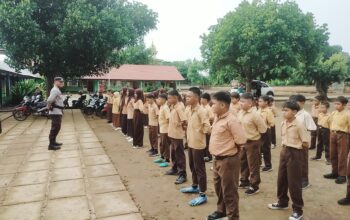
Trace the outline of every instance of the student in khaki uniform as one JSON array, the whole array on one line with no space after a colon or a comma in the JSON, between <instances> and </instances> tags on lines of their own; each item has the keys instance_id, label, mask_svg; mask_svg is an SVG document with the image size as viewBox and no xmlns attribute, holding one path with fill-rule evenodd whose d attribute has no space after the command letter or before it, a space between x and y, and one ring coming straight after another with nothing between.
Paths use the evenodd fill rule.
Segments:
<instances>
[{"instance_id":1,"label":"student in khaki uniform","mask_svg":"<svg viewBox=\"0 0 350 220\"><path fill-rule=\"evenodd\" d=\"M134 149L138 149L142 147L143 147L144 126L143 123L143 117L142 113L144 104L144 95L142 90L141 89L137 89L136 92L135 102L133 104L134 113L133 116L133 138L132 140Z\"/></svg>"},{"instance_id":2,"label":"student in khaki uniform","mask_svg":"<svg viewBox=\"0 0 350 220\"><path fill-rule=\"evenodd\" d=\"M113 94L111 90L107 90L107 123L112 123L112 114L113 98Z\"/></svg>"},{"instance_id":3,"label":"student in khaki uniform","mask_svg":"<svg viewBox=\"0 0 350 220\"><path fill-rule=\"evenodd\" d=\"M149 121L148 117L149 111L148 107L148 103L146 102L144 105L143 113L144 123L144 128L148 128ZM152 94L154 96L151 92L150 94ZM147 93L147 95L146 98L148 95Z\"/></svg>"},{"instance_id":4,"label":"student in khaki uniform","mask_svg":"<svg viewBox=\"0 0 350 220\"><path fill-rule=\"evenodd\" d=\"M173 166L171 170L170 170L165 174L170 175L179 175L174 184L181 184L187 181L186 166L186 159L184 151L184 145L183 143L185 135L185 126L186 122L185 109L183 103L179 102L180 94L175 90L171 90L168 95L168 102L170 106L171 113L170 114L168 131L168 135L170 139L171 143L171 155Z\"/></svg>"},{"instance_id":5,"label":"student in khaki uniform","mask_svg":"<svg viewBox=\"0 0 350 220\"><path fill-rule=\"evenodd\" d=\"M207 197L205 193L207 189L207 178L204 157L205 153L206 141L206 134L210 134L210 127L209 116L207 110L203 108L200 104L200 89L196 87L191 87L187 93L186 98L186 102L188 105L185 111L187 122L187 127L186 134L187 132L188 152L189 164L192 175L192 186L180 189L182 193L199 193L199 197L194 199L189 202L189 205L193 206L197 206L207 202Z\"/></svg>"},{"instance_id":6,"label":"student in khaki uniform","mask_svg":"<svg viewBox=\"0 0 350 220\"><path fill-rule=\"evenodd\" d=\"M133 142L134 130L133 117L134 119L134 111L135 93L134 89L129 88L128 91L128 97L126 105L127 117L127 141L129 142Z\"/></svg>"},{"instance_id":7,"label":"student in khaki uniform","mask_svg":"<svg viewBox=\"0 0 350 220\"><path fill-rule=\"evenodd\" d=\"M211 98L209 94L207 93L205 93L201 95L201 101L200 101L203 108L206 110L209 117L210 124L212 124L214 119L214 114L210 105L209 104L210 100L211 102ZM209 162L212 161L212 156L209 151L210 134L206 134L206 140L205 157L205 162Z\"/></svg>"},{"instance_id":8,"label":"student in khaki uniform","mask_svg":"<svg viewBox=\"0 0 350 220\"><path fill-rule=\"evenodd\" d=\"M261 155L260 151L261 143L261 134L267 133L267 127L265 123L258 113L253 110L254 98L251 93L245 93L241 95L240 103L241 101L241 109L238 115L239 120L240 120L247 135L247 143L243 145L242 149L240 153L241 163L241 182L240 187L248 189L244 192L248 195L253 195L259 192L259 185L261 181L260 176L260 161Z\"/></svg>"},{"instance_id":9,"label":"student in khaki uniform","mask_svg":"<svg viewBox=\"0 0 350 220\"><path fill-rule=\"evenodd\" d=\"M290 220L300 220L303 216L303 207L304 205L302 195L302 169L303 153L302 148L308 148L310 137L304 125L296 119L296 115L300 108L298 104L294 102L288 101L283 105L283 114L284 120L282 124L282 149L280 155L280 160L278 173L277 192L278 202L267 205L269 209L277 210L288 209L288 204L289 200L288 193L288 189L292 202L293 212L289 219Z\"/></svg>"},{"instance_id":10,"label":"student in khaki uniform","mask_svg":"<svg viewBox=\"0 0 350 220\"><path fill-rule=\"evenodd\" d=\"M230 94L226 92L218 92L213 95L213 101L212 109L216 116L213 123L209 148L210 152L214 157L213 166L213 175L215 192L218 198L217 203L217 210L207 217L208 220L213 220L222 218L227 216L229 220L239 220L239 200L238 187L240 167L240 161L239 152L242 145L246 143L246 134L241 124L236 116L229 111L230 101Z\"/></svg>"},{"instance_id":11,"label":"student in khaki uniform","mask_svg":"<svg viewBox=\"0 0 350 220\"><path fill-rule=\"evenodd\" d=\"M127 134L127 110L128 92L127 88L123 88L122 90L121 101L121 120L120 118L121 124L121 130L123 135L126 136Z\"/></svg>"},{"instance_id":12,"label":"student in khaki uniform","mask_svg":"<svg viewBox=\"0 0 350 220\"><path fill-rule=\"evenodd\" d=\"M149 156L154 157L158 155L158 121L159 109L156 103L155 102L155 98L153 94L149 94L147 97L148 110L149 128L149 137L151 148L151 149L149 152Z\"/></svg>"},{"instance_id":13,"label":"student in khaki uniform","mask_svg":"<svg viewBox=\"0 0 350 220\"><path fill-rule=\"evenodd\" d=\"M318 119L319 110L319 106L322 100L321 96L316 96L315 98L314 96L313 103L311 109L311 115L316 125L317 125ZM316 149L317 139L318 127L316 130L311 132L311 141L309 150L310 149Z\"/></svg>"},{"instance_id":14,"label":"student in khaki uniform","mask_svg":"<svg viewBox=\"0 0 350 220\"><path fill-rule=\"evenodd\" d=\"M303 95L298 94L290 98L291 101L294 101L299 105L300 109L296 115L296 119L303 124L306 128L308 132L316 131L317 127L313 119L312 118L311 114L306 111L305 111L304 107L306 100L305 96ZM309 160L309 148L303 148L304 158L302 165L302 189L306 189L311 186L309 179L309 168L308 164Z\"/></svg>"},{"instance_id":15,"label":"student in khaki uniform","mask_svg":"<svg viewBox=\"0 0 350 220\"><path fill-rule=\"evenodd\" d=\"M349 149L350 113L345 109L348 101L344 96L339 96L334 103L336 110L331 114L330 119L331 122L330 127L331 132L330 139L330 158L332 166L332 173L324 175L325 178L330 179L337 179L334 181L338 184L342 184L346 182L347 168L347 160Z\"/></svg>"},{"instance_id":16,"label":"student in khaki uniform","mask_svg":"<svg viewBox=\"0 0 350 220\"><path fill-rule=\"evenodd\" d=\"M263 154L263 158L265 166L265 167L262 168L262 172L268 172L272 171L271 154L271 127L275 125L274 116L272 112L268 106L269 100L269 96L263 96L259 97L259 108L257 112L262 118L267 127L267 131L261 136L262 145L261 143L261 153Z\"/></svg>"},{"instance_id":17,"label":"student in khaki uniform","mask_svg":"<svg viewBox=\"0 0 350 220\"><path fill-rule=\"evenodd\" d=\"M119 92L114 92L113 97L112 115L112 120L114 129L116 130L120 130L120 105L121 99L120 101L120 96Z\"/></svg>"},{"instance_id":18,"label":"student in khaki uniform","mask_svg":"<svg viewBox=\"0 0 350 220\"><path fill-rule=\"evenodd\" d=\"M329 107L330 107L328 102L324 101L322 102L321 102L318 108L318 113L319 111L318 118L318 131L317 138L318 142L317 144L316 155L310 159L313 160L321 160L323 150L324 152L325 150L325 156L327 165L328 164L330 164L329 146L330 130L330 115L328 112Z\"/></svg>"},{"instance_id":19,"label":"student in khaki uniform","mask_svg":"<svg viewBox=\"0 0 350 220\"><path fill-rule=\"evenodd\" d=\"M234 92L230 94L232 95L231 96L230 111L233 112L235 114L236 114L241 110L240 99L240 95L238 93Z\"/></svg>"},{"instance_id":20,"label":"student in khaki uniform","mask_svg":"<svg viewBox=\"0 0 350 220\"><path fill-rule=\"evenodd\" d=\"M274 98L273 96L269 96L269 104L268 102L269 107L273 114L275 119L276 119L277 116L278 118L278 111L276 107L275 106L274 102ZM271 128L271 146L273 150L276 146L276 128L274 124Z\"/></svg>"},{"instance_id":21,"label":"student in khaki uniform","mask_svg":"<svg viewBox=\"0 0 350 220\"><path fill-rule=\"evenodd\" d=\"M160 168L161 167L165 167L169 166L170 158L170 140L168 136L168 132L170 113L170 109L167 102L167 94L162 93L159 95L158 102L159 107L160 105L159 114L159 123L160 139L160 143L159 147L160 151L160 155L161 157L153 161L156 163L159 163Z\"/></svg>"}]
</instances>

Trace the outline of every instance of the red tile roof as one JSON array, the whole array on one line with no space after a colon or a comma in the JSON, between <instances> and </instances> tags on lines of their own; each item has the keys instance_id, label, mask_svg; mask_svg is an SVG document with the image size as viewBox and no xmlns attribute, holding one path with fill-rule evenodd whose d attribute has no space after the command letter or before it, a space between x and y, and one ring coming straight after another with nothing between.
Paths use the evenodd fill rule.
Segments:
<instances>
[{"instance_id":1,"label":"red tile roof","mask_svg":"<svg viewBox=\"0 0 350 220\"><path fill-rule=\"evenodd\" d=\"M181 74L176 67L172 66L150 65L132 65L126 64L128 65L123 65L117 69L118 68L113 68L107 73L103 75L99 76L94 76L84 77L83 79L117 80L126 81L179 81L184 80Z\"/></svg>"}]
</instances>

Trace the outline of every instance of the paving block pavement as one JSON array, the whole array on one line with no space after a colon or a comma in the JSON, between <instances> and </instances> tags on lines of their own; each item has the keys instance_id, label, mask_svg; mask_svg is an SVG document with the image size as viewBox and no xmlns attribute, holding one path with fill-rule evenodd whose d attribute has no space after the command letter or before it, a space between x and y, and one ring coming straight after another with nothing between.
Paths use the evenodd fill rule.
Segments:
<instances>
[{"instance_id":1,"label":"paving block pavement","mask_svg":"<svg viewBox=\"0 0 350 220\"><path fill-rule=\"evenodd\" d=\"M94 133L79 110L66 110L64 116L61 130L58 140L64 143L61 150L53 152L47 150L49 129L51 121L43 118L30 118L25 121L17 123L0 136L0 219L19 220L25 219L30 220L63 220L107 219L124 220L141 220L142 216L122 182L117 171Z\"/></svg>"}]
</instances>

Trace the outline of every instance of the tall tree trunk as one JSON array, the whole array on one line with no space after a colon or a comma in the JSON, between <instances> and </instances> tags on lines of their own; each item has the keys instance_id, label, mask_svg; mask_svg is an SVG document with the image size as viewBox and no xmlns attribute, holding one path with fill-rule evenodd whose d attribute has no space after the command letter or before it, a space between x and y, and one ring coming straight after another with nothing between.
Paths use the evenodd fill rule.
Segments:
<instances>
[{"instance_id":1,"label":"tall tree trunk","mask_svg":"<svg viewBox=\"0 0 350 220\"><path fill-rule=\"evenodd\" d=\"M54 82L55 75L53 74L47 74L45 75L46 83L46 94L48 98L50 93L50 92L53 86Z\"/></svg>"},{"instance_id":2,"label":"tall tree trunk","mask_svg":"<svg viewBox=\"0 0 350 220\"><path fill-rule=\"evenodd\" d=\"M316 81L315 83L316 89L318 93L322 98L324 100L328 100L328 95L327 97L328 89L328 84L321 81Z\"/></svg>"},{"instance_id":3,"label":"tall tree trunk","mask_svg":"<svg viewBox=\"0 0 350 220\"><path fill-rule=\"evenodd\" d=\"M252 81L253 81L248 75L246 78L246 92L251 92L252 88Z\"/></svg>"}]
</instances>

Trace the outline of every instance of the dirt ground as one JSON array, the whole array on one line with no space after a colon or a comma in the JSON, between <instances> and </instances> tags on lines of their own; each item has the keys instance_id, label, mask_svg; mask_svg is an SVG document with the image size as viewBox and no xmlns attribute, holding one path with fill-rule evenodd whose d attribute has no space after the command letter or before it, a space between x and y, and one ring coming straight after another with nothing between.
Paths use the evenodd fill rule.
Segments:
<instances>
[{"instance_id":1,"label":"dirt ground","mask_svg":"<svg viewBox=\"0 0 350 220\"><path fill-rule=\"evenodd\" d=\"M144 219L175 220L206 219L206 216L216 210L216 203L217 199L214 191L212 177L212 172L210 171L211 163L206 164L208 179L208 190L207 192L209 199L207 204L197 207L191 207L187 204L195 195L185 195L179 192L180 188L186 186L191 185L191 177L187 183L180 186L174 185L175 177L163 175L168 168L159 168L146 153L149 148L149 142L147 129L145 129L144 143L145 147L139 150L133 150L131 144L127 142L120 132L112 130L105 120L94 118L89 118L88 122L100 140L116 167L122 179L142 213ZM313 162L309 161L309 168L311 187L303 192L303 196L305 205L304 210L304 219L330 220L334 219L341 220L350 219L350 208L337 205L337 200L345 196L346 190L346 184L338 185L331 181L323 178L323 174L330 172L331 167L326 165L324 159L321 161ZM267 203L276 202L276 188L279 153L281 148L278 147L272 150L273 164L274 171L267 173L261 173L262 182L260 186L260 193L256 195L248 197L244 194L244 190L240 190L240 218L244 220L268 219L273 220L287 219L292 210L290 205L289 210L279 211L272 211L267 208ZM280 143L280 129L277 128L277 142ZM309 150L310 157L315 155L315 150ZM277 120L277 126L281 122L280 116ZM187 167L189 177L191 176L188 165ZM310 104L308 104L306 109L310 109Z\"/></svg>"}]
</instances>

